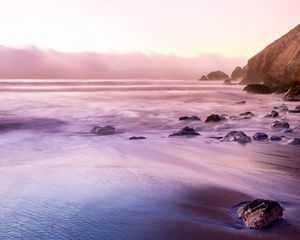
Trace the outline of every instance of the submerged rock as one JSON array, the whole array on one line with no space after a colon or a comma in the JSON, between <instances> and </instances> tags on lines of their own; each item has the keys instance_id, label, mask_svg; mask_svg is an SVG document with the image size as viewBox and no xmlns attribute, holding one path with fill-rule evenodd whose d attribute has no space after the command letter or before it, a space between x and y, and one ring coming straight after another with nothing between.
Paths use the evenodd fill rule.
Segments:
<instances>
[{"instance_id":1,"label":"submerged rock","mask_svg":"<svg viewBox=\"0 0 300 240\"><path fill-rule=\"evenodd\" d=\"M250 137L245 134L244 132L240 131L232 131L228 133L227 133L225 137L221 140L224 141L236 141L240 143L247 143L252 141Z\"/></svg>"},{"instance_id":2,"label":"submerged rock","mask_svg":"<svg viewBox=\"0 0 300 240\"><path fill-rule=\"evenodd\" d=\"M281 112L288 112L289 111L288 107L284 104L281 104L283 105L273 107L273 110L277 110Z\"/></svg>"},{"instance_id":3,"label":"submerged rock","mask_svg":"<svg viewBox=\"0 0 300 240\"><path fill-rule=\"evenodd\" d=\"M247 227L254 229L261 229L267 226L271 223L277 220L282 219L283 213L283 209L279 203L275 201L259 199L256 199L256 200L249 202L243 207L239 208L237 212L239 218L243 219Z\"/></svg>"},{"instance_id":4,"label":"submerged rock","mask_svg":"<svg viewBox=\"0 0 300 240\"><path fill-rule=\"evenodd\" d=\"M258 132L253 135L253 140L258 141L264 141L268 139L268 135L266 133L260 132Z\"/></svg>"},{"instance_id":5,"label":"submerged rock","mask_svg":"<svg viewBox=\"0 0 300 240\"><path fill-rule=\"evenodd\" d=\"M272 123L271 127L274 129L286 129L290 128L290 126L288 122L284 121L276 121Z\"/></svg>"},{"instance_id":6,"label":"submerged rock","mask_svg":"<svg viewBox=\"0 0 300 240\"><path fill-rule=\"evenodd\" d=\"M211 114L213 115L208 116L206 120L205 121L206 123L213 122L218 122L226 119L224 116L216 114Z\"/></svg>"},{"instance_id":7,"label":"submerged rock","mask_svg":"<svg viewBox=\"0 0 300 240\"><path fill-rule=\"evenodd\" d=\"M266 118L274 118L279 117L279 113L277 111L273 110L272 109L271 113L264 116Z\"/></svg>"},{"instance_id":8,"label":"submerged rock","mask_svg":"<svg viewBox=\"0 0 300 240\"><path fill-rule=\"evenodd\" d=\"M92 128L90 132L93 134L100 135L111 135L115 133L116 132L115 128L109 125L105 125L107 126L96 126Z\"/></svg>"},{"instance_id":9,"label":"submerged rock","mask_svg":"<svg viewBox=\"0 0 300 240\"><path fill-rule=\"evenodd\" d=\"M274 92L274 90L273 90L267 86L262 84L251 84L247 85L244 89L244 91L246 91L250 93L265 94L275 93Z\"/></svg>"},{"instance_id":10,"label":"submerged rock","mask_svg":"<svg viewBox=\"0 0 300 240\"><path fill-rule=\"evenodd\" d=\"M272 135L270 139L272 140L270 141L281 141L282 139L282 137L274 135L273 136Z\"/></svg>"},{"instance_id":11,"label":"submerged rock","mask_svg":"<svg viewBox=\"0 0 300 240\"><path fill-rule=\"evenodd\" d=\"M238 115L240 116L244 117L243 116L247 117L251 117L255 116L252 112L248 111L247 112L241 113Z\"/></svg>"},{"instance_id":12,"label":"submerged rock","mask_svg":"<svg viewBox=\"0 0 300 240\"><path fill-rule=\"evenodd\" d=\"M295 138L288 143L291 145L300 145L300 138Z\"/></svg>"},{"instance_id":13,"label":"submerged rock","mask_svg":"<svg viewBox=\"0 0 300 240\"><path fill-rule=\"evenodd\" d=\"M146 139L146 137L140 136L133 136L128 139L130 140L142 140Z\"/></svg>"},{"instance_id":14,"label":"submerged rock","mask_svg":"<svg viewBox=\"0 0 300 240\"><path fill-rule=\"evenodd\" d=\"M198 117L194 115L190 116L183 116L179 118L179 121L198 121L202 120Z\"/></svg>"},{"instance_id":15,"label":"submerged rock","mask_svg":"<svg viewBox=\"0 0 300 240\"><path fill-rule=\"evenodd\" d=\"M169 135L169 137L182 136L199 136L200 134L192 128L188 127L185 127L183 128L177 132L174 133Z\"/></svg>"}]
</instances>

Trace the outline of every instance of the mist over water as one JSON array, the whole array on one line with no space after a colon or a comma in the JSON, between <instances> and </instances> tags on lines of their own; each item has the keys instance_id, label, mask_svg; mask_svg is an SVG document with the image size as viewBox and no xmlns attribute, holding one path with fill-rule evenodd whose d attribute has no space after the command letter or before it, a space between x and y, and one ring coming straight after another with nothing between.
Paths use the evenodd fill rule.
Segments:
<instances>
[{"instance_id":1,"label":"mist over water","mask_svg":"<svg viewBox=\"0 0 300 240\"><path fill-rule=\"evenodd\" d=\"M218 82L200 82L191 80L0 80L0 200L0 239L22 239L26 240L49 239L108 239L280 239L297 239L300 229L300 187L300 147L287 145L289 140L300 135L298 114L280 113L280 118L287 120L294 129L294 133L284 133L286 138L279 142L253 142L246 145L221 142L212 137L220 137L233 130L241 130L251 136L258 131L279 135L283 134L270 128L273 119L262 118L275 107L282 104L281 95L254 95L243 92L241 85L225 86ZM264 198L277 200L285 207L284 221L278 227L256 232L246 229L234 214L234 205L255 198ZM203 123L206 117L214 113L225 114L229 117L249 110L256 115L251 119L229 120L216 124ZM193 138L167 138L170 134L185 126L196 127L201 136ZM94 136L89 133L90 129L97 124L115 126L118 134L106 136ZM177 120L182 115L198 115L202 121L188 123ZM144 141L128 141L130 136L146 136ZM297 103L287 103L291 110ZM243 100L247 103L242 105L235 103Z\"/></svg>"}]
</instances>

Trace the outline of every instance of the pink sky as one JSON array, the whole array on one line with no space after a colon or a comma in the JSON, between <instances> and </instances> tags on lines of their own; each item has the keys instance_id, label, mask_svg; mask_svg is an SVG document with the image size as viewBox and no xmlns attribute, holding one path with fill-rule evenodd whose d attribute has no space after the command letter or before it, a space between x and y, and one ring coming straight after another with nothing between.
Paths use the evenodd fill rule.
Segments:
<instances>
[{"instance_id":1,"label":"pink sky","mask_svg":"<svg viewBox=\"0 0 300 240\"><path fill-rule=\"evenodd\" d=\"M294 0L160 0L52 0L1 0L0 13L0 45L21 48L27 45L33 45L43 49L54 49L60 51L80 52L85 51L126 53L131 52L139 52L147 54L173 54L179 56L194 56L205 53L214 53L227 56L241 56L250 57L274 40L294 27L299 23L300 0Z\"/></svg>"}]
</instances>

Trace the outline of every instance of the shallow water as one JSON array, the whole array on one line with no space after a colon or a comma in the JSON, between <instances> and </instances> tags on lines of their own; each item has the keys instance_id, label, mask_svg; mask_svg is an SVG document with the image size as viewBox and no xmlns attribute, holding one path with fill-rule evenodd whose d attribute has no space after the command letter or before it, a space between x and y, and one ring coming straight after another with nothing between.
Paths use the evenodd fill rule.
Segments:
<instances>
[{"instance_id":1,"label":"shallow water","mask_svg":"<svg viewBox=\"0 0 300 240\"><path fill-rule=\"evenodd\" d=\"M281 95L254 95L243 92L240 86L225 86L218 82L204 82L180 80L26 80L1 80L0 134L0 239L134 239L288 239L298 239L300 231L300 189L300 148L286 144L294 137L300 137L299 120L300 114L280 112L280 119L287 120L294 129L294 133L282 133L269 128L274 119L262 118L275 107L282 104ZM247 230L234 214L234 205L255 198L267 198L279 201L285 208L284 221L262 231ZM242 130L251 135L258 131L287 136L280 142L253 142L246 145L222 142L210 137L224 136L230 130ZM203 123L207 115L217 113L233 116L249 110L255 114L254 118L243 120L229 120L216 124ZM95 124L110 124L117 128L119 134L107 136L93 136L88 133ZM197 127L201 136L193 138L168 138L169 134L185 126ZM183 115L196 115L202 118L200 122L179 122L178 118ZM129 141L128 138L135 135L148 138L140 141ZM291 110L297 103L286 103ZM247 104L235 104L244 99Z\"/></svg>"}]
</instances>

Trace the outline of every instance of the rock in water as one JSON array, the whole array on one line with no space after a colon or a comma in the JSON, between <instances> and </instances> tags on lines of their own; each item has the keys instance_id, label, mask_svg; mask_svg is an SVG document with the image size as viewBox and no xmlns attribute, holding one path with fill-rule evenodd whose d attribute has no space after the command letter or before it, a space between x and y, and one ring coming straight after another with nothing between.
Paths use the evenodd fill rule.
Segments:
<instances>
[{"instance_id":1,"label":"rock in water","mask_svg":"<svg viewBox=\"0 0 300 240\"><path fill-rule=\"evenodd\" d=\"M225 137L221 140L224 141L236 141L240 143L248 143L252 141L250 137L245 134L244 132L240 131L232 131L228 133L227 133Z\"/></svg>"},{"instance_id":2,"label":"rock in water","mask_svg":"<svg viewBox=\"0 0 300 240\"><path fill-rule=\"evenodd\" d=\"M105 125L107 126L96 126L92 128L90 132L93 134L100 135L111 135L115 133L116 132L115 128L109 125Z\"/></svg>"},{"instance_id":3,"label":"rock in water","mask_svg":"<svg viewBox=\"0 0 300 240\"><path fill-rule=\"evenodd\" d=\"M263 141L268 139L268 135L266 133L260 132L258 132L253 135L253 140L258 141Z\"/></svg>"},{"instance_id":4,"label":"rock in water","mask_svg":"<svg viewBox=\"0 0 300 240\"><path fill-rule=\"evenodd\" d=\"M281 112L288 112L289 111L288 107L284 104L281 104L283 105L273 107L273 110L277 110Z\"/></svg>"},{"instance_id":5,"label":"rock in water","mask_svg":"<svg viewBox=\"0 0 300 240\"><path fill-rule=\"evenodd\" d=\"M228 85L232 85L232 84L229 78L228 78L224 80L223 84Z\"/></svg>"},{"instance_id":6,"label":"rock in water","mask_svg":"<svg viewBox=\"0 0 300 240\"><path fill-rule=\"evenodd\" d=\"M214 72L210 72L207 76L208 79L211 80L224 80L230 77L225 73L221 71L212 71Z\"/></svg>"},{"instance_id":7,"label":"rock in water","mask_svg":"<svg viewBox=\"0 0 300 240\"><path fill-rule=\"evenodd\" d=\"M179 118L179 121L198 121L202 120L198 117L194 115L190 116L183 116Z\"/></svg>"},{"instance_id":8,"label":"rock in water","mask_svg":"<svg viewBox=\"0 0 300 240\"><path fill-rule=\"evenodd\" d=\"M238 217L244 220L245 224L250 228L255 229L261 229L267 226L271 223L275 221L275 220L282 219L283 213L283 209L279 203L275 201L259 199L257 199L253 201L248 203L243 207L239 208L237 212L238 213Z\"/></svg>"},{"instance_id":9,"label":"rock in water","mask_svg":"<svg viewBox=\"0 0 300 240\"><path fill-rule=\"evenodd\" d=\"M209 116L208 116L206 120L205 121L206 123L213 122L218 122L226 119L224 118L226 117L217 114L213 114Z\"/></svg>"},{"instance_id":10,"label":"rock in water","mask_svg":"<svg viewBox=\"0 0 300 240\"><path fill-rule=\"evenodd\" d=\"M267 86L262 84L251 84L247 85L244 89L244 91L246 91L250 93L265 94L275 93L274 92L274 90L273 90Z\"/></svg>"},{"instance_id":11,"label":"rock in water","mask_svg":"<svg viewBox=\"0 0 300 240\"><path fill-rule=\"evenodd\" d=\"M300 138L295 138L288 143L291 145L300 145Z\"/></svg>"},{"instance_id":12,"label":"rock in water","mask_svg":"<svg viewBox=\"0 0 300 240\"><path fill-rule=\"evenodd\" d=\"M129 140L142 140L146 139L146 137L140 136L132 136L134 137L130 137Z\"/></svg>"},{"instance_id":13,"label":"rock in water","mask_svg":"<svg viewBox=\"0 0 300 240\"><path fill-rule=\"evenodd\" d=\"M201 75L203 76L198 80L208 80L208 79L205 75Z\"/></svg>"},{"instance_id":14,"label":"rock in water","mask_svg":"<svg viewBox=\"0 0 300 240\"><path fill-rule=\"evenodd\" d=\"M237 80L242 78L244 77L246 73L246 69L244 69L239 66L237 66L233 71L231 75L231 79L233 80Z\"/></svg>"},{"instance_id":15,"label":"rock in water","mask_svg":"<svg viewBox=\"0 0 300 240\"><path fill-rule=\"evenodd\" d=\"M251 117L255 116L252 112L248 111L247 112L241 113L240 112L239 116L246 117Z\"/></svg>"},{"instance_id":16,"label":"rock in water","mask_svg":"<svg viewBox=\"0 0 300 240\"><path fill-rule=\"evenodd\" d=\"M271 113L264 116L266 118L274 118L279 117L279 113L277 111L273 110L272 109Z\"/></svg>"},{"instance_id":17,"label":"rock in water","mask_svg":"<svg viewBox=\"0 0 300 240\"><path fill-rule=\"evenodd\" d=\"M274 129L289 129L290 126L288 122L282 121L276 121L272 123L271 127Z\"/></svg>"},{"instance_id":18,"label":"rock in water","mask_svg":"<svg viewBox=\"0 0 300 240\"><path fill-rule=\"evenodd\" d=\"M169 137L182 136L197 136L201 135L192 128L188 127L185 127L183 128L177 132L173 133L174 134L169 135Z\"/></svg>"},{"instance_id":19,"label":"rock in water","mask_svg":"<svg viewBox=\"0 0 300 240\"><path fill-rule=\"evenodd\" d=\"M247 72L245 77L241 83L247 84L254 83L263 83L271 88L276 87L280 90L286 89L293 85L300 85L300 24L295 27L295 28L268 46L263 50L249 60L247 66Z\"/></svg>"},{"instance_id":20,"label":"rock in water","mask_svg":"<svg viewBox=\"0 0 300 240\"><path fill-rule=\"evenodd\" d=\"M282 137L274 135L270 138L272 142L273 141L281 141L282 139Z\"/></svg>"}]
</instances>

